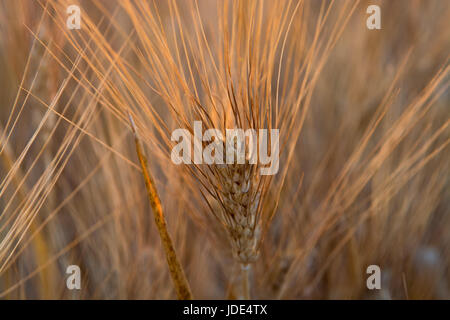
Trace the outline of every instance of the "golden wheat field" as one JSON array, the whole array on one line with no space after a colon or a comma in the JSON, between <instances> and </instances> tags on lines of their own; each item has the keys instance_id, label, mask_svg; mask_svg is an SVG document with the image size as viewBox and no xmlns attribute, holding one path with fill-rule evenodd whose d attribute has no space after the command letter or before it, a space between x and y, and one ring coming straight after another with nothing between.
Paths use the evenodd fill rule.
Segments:
<instances>
[{"instance_id":1,"label":"golden wheat field","mask_svg":"<svg viewBox=\"0 0 450 320\"><path fill-rule=\"evenodd\" d=\"M278 0L0 0L0 299L450 299L450 0ZM231 144L223 138L230 128L259 133L258 162L251 159L250 135L244 137L242 162L228 163L228 156L238 159L238 138ZM381 28L368 28L369 5L380 6ZM178 164L174 159L174 146L186 136L195 138L188 141ZM214 163L198 161L211 147L214 140ZM374 265L379 277L375 290L368 285ZM276 136L261 141L262 132L278 132ZM208 139L195 139L197 132L212 134ZM268 145L266 160L262 158L263 141ZM276 169L269 174L262 174L271 164ZM80 277L72 284L72 271Z\"/></svg>"}]
</instances>

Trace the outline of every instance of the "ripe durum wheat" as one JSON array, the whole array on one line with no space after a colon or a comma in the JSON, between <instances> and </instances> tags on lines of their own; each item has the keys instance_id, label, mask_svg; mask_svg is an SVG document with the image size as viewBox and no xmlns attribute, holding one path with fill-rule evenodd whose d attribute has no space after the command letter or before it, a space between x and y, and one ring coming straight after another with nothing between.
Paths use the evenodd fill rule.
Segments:
<instances>
[{"instance_id":1,"label":"ripe durum wheat","mask_svg":"<svg viewBox=\"0 0 450 320\"><path fill-rule=\"evenodd\" d=\"M384 272L382 297L446 298L450 296L449 218L449 68L450 6L443 0L413 0L379 1L382 9L382 30L366 30L366 8L372 1L285 0L112 1L82 0L82 30L68 30L66 24L68 0L28 1L0 1L0 106L0 228L0 297L70 298L69 292L61 291L67 265L78 264L82 267L86 288L78 298L125 298L158 299L175 297L164 249L152 215L127 115L131 113L148 157L148 164L177 257L196 298L250 297L255 298L374 298L365 285L365 267L378 263ZM201 121L204 129L280 129L280 171L273 177L260 175L258 165L174 165L170 160L171 132L179 127L193 131L192 122ZM242 286L237 272L242 264Z\"/></svg>"}]
</instances>

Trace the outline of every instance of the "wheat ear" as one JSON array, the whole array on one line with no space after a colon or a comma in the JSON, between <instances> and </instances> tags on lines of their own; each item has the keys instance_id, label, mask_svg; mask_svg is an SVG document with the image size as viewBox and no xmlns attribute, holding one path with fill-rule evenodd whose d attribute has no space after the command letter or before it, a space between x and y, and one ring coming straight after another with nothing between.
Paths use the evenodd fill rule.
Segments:
<instances>
[{"instance_id":1,"label":"wheat ear","mask_svg":"<svg viewBox=\"0 0 450 320\"><path fill-rule=\"evenodd\" d=\"M148 168L148 164L147 159L143 151L143 146L137 132L137 128L131 114L128 113L130 123L135 139L136 150L142 170L142 173L144 178L148 196L154 215L155 220L165 252L170 274L179 300L189 300L193 299L189 284L182 267L177 257L166 223L162 210L161 202L159 197L152 177Z\"/></svg>"}]
</instances>

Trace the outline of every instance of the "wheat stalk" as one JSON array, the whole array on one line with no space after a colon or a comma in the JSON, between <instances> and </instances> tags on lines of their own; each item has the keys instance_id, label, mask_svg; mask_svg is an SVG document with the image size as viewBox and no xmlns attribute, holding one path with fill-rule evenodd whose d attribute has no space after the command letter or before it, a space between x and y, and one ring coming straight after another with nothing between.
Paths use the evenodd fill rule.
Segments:
<instances>
[{"instance_id":1,"label":"wheat stalk","mask_svg":"<svg viewBox=\"0 0 450 320\"><path fill-rule=\"evenodd\" d=\"M193 298L190 287L180 262L179 261L174 248L172 240L168 231L162 209L161 202L156 189L154 181L150 173L146 156L145 157L143 146L137 132L137 128L133 119L130 113L128 113L130 123L135 139L136 150L142 170L142 174L144 178L148 196L154 216L156 225L163 245L170 274L179 300L190 300Z\"/></svg>"}]
</instances>

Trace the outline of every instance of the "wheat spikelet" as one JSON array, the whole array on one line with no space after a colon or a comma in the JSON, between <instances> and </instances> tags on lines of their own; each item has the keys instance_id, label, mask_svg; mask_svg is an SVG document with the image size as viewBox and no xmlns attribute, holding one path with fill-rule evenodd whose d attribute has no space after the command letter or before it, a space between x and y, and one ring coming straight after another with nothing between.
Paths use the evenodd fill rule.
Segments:
<instances>
[{"instance_id":1,"label":"wheat spikelet","mask_svg":"<svg viewBox=\"0 0 450 320\"><path fill-rule=\"evenodd\" d=\"M252 151L249 144L235 145L234 140L230 141L220 141L225 150L231 149L233 153L233 159L238 159L238 152L245 152L245 162L242 164L223 164L213 165L213 170L211 170L211 179L216 181L215 188L216 199L221 205L215 214L225 227L228 236L234 259L239 262L241 266L242 286L242 296L245 300L250 298L249 277L251 266L258 258L258 249L261 238L260 201L263 190L260 183L262 179L258 171L258 165L250 163L251 153ZM226 163L225 156L222 161Z\"/></svg>"},{"instance_id":2,"label":"wheat spikelet","mask_svg":"<svg viewBox=\"0 0 450 320\"><path fill-rule=\"evenodd\" d=\"M261 189L259 188L260 176L255 172L256 165L249 164L248 158L245 164L238 164L218 165L218 169L215 174L217 179L220 183L221 188L217 188L218 198L222 205L220 216L226 227L229 236L234 257L242 264L246 265L255 261L258 255L258 243L261 233L261 225L258 216L258 211L261 195Z\"/></svg>"}]
</instances>

